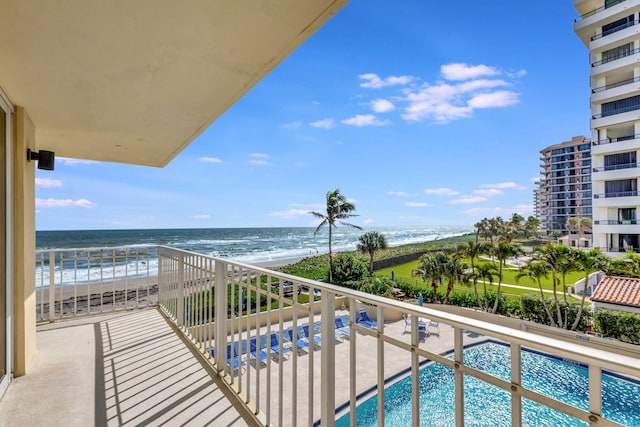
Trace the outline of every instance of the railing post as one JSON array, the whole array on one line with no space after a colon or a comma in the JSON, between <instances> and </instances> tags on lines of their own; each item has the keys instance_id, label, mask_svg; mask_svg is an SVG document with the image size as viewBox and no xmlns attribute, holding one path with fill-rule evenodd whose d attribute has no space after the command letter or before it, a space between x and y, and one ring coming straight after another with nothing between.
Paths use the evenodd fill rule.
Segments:
<instances>
[{"instance_id":1,"label":"railing post","mask_svg":"<svg viewBox=\"0 0 640 427\"><path fill-rule=\"evenodd\" d=\"M176 319L178 326L184 326L184 303L185 305L184 296L184 285L185 287L184 278L184 270L185 266L184 261L184 254L180 251L177 256L178 265L177 266L177 294L177 305L176 309L177 315L177 319Z\"/></svg>"},{"instance_id":2,"label":"railing post","mask_svg":"<svg viewBox=\"0 0 640 427\"><path fill-rule=\"evenodd\" d=\"M522 424L522 399L520 394L516 394L521 386L521 347L519 344L511 343L510 347L511 351L511 384L512 382L511 391L512 391L511 398L511 409L512 413L511 422L511 426L520 427Z\"/></svg>"},{"instance_id":3,"label":"railing post","mask_svg":"<svg viewBox=\"0 0 640 427\"><path fill-rule=\"evenodd\" d=\"M455 423L456 427L464 427L464 375L462 372L461 368L463 364L463 330L458 327L454 327L454 351L455 367L454 371L455 391Z\"/></svg>"},{"instance_id":4,"label":"railing post","mask_svg":"<svg viewBox=\"0 0 640 427\"><path fill-rule=\"evenodd\" d=\"M49 321L55 321L55 251L51 250L53 251L49 251L49 290L48 294L49 300Z\"/></svg>"},{"instance_id":5,"label":"railing post","mask_svg":"<svg viewBox=\"0 0 640 427\"><path fill-rule=\"evenodd\" d=\"M321 338L322 342L321 351L321 424L324 427L333 427L335 424L335 294L327 291L322 293L321 302Z\"/></svg>"},{"instance_id":6,"label":"railing post","mask_svg":"<svg viewBox=\"0 0 640 427\"><path fill-rule=\"evenodd\" d=\"M602 369L591 362L588 369L589 387L589 411L591 414L589 417L590 425L596 425L602 416Z\"/></svg>"},{"instance_id":7,"label":"railing post","mask_svg":"<svg viewBox=\"0 0 640 427\"><path fill-rule=\"evenodd\" d=\"M227 312L227 289L225 281L226 273L226 264L219 260L215 260L215 282L214 287L215 308L214 312L215 330L215 335L214 339L215 345L215 359L218 372L223 373L226 367L226 348L227 332L226 328Z\"/></svg>"},{"instance_id":8,"label":"railing post","mask_svg":"<svg viewBox=\"0 0 640 427\"><path fill-rule=\"evenodd\" d=\"M162 255L160 247L157 247L158 271L158 305L167 309L166 304L163 298L164 293L164 280ZM149 264L147 261L147 268ZM148 293L149 296L149 290Z\"/></svg>"}]
</instances>

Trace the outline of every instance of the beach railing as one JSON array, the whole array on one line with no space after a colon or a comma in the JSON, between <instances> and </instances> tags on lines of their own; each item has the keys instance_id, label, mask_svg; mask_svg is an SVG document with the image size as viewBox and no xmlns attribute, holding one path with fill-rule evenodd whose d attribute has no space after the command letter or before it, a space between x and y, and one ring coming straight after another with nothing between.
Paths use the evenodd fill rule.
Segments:
<instances>
[{"instance_id":1,"label":"beach railing","mask_svg":"<svg viewBox=\"0 0 640 427\"><path fill-rule=\"evenodd\" d=\"M512 426L522 426L524 400L531 401L592 425L605 426L623 425L603 415L603 370L633 377L640 372L640 351L635 346L620 344L586 335L542 327L528 331L526 323L475 312L473 316L413 305L287 274L161 246L159 250L159 308L238 398L259 425L311 425L334 426L337 417L347 410L350 425L356 425L356 405L362 397L377 395L378 425L384 425L385 395L381 391L390 383L407 374L411 382L411 425L420 425L421 410L420 403L419 370L427 360L448 367L453 373L455 426L465 425L465 387L469 387L469 378L474 378L502 390L510 401ZM567 403L530 388L522 372L522 354L524 348L552 355L559 359L588 366L588 383L583 405ZM501 378L467 364L463 358L465 347L486 338L508 344L510 355L510 379ZM292 283L293 295L284 297L281 285L276 294L269 284L276 281ZM426 321L440 326L431 334L419 333L419 326ZM339 329L345 340L338 339L335 321L338 316L347 320L347 326ZM305 338L298 332L305 324L318 339ZM358 322L363 309L376 324ZM277 351L273 351L269 344L274 333L277 337ZM404 315L411 327L405 326Z\"/></svg>"},{"instance_id":2,"label":"beach railing","mask_svg":"<svg viewBox=\"0 0 640 427\"><path fill-rule=\"evenodd\" d=\"M37 321L53 321L58 319L144 307L157 303L157 246L137 246L131 247L65 249L37 250L36 257L35 273L36 279L36 311Z\"/></svg>"}]
</instances>

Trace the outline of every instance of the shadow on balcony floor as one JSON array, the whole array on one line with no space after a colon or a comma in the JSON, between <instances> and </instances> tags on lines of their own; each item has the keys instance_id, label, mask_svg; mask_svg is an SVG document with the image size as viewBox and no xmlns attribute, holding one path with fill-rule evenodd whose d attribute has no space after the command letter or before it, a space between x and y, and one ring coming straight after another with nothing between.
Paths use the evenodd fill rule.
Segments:
<instances>
[{"instance_id":1,"label":"shadow on balcony floor","mask_svg":"<svg viewBox=\"0 0 640 427\"><path fill-rule=\"evenodd\" d=\"M86 318L38 326L37 341L38 351L27 375L15 379L0 405L0 426L46 426L167 425L248 425L239 412L156 309L145 310Z\"/></svg>"}]
</instances>

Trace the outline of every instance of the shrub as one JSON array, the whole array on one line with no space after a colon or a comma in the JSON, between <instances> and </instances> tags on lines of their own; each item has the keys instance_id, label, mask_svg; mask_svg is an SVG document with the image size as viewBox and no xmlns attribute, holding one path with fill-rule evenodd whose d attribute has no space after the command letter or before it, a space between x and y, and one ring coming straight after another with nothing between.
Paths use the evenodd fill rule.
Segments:
<instances>
[{"instance_id":1,"label":"shrub","mask_svg":"<svg viewBox=\"0 0 640 427\"><path fill-rule=\"evenodd\" d=\"M369 271L367 264L359 258L347 253L341 253L333 260L333 282L336 284L345 285L349 284L351 288L354 282L360 282L368 275Z\"/></svg>"},{"instance_id":2,"label":"shrub","mask_svg":"<svg viewBox=\"0 0 640 427\"><path fill-rule=\"evenodd\" d=\"M624 342L635 344L640 344L640 315L633 313L619 311L597 310L594 317L594 327L595 331L606 337L614 338Z\"/></svg>"},{"instance_id":3,"label":"shrub","mask_svg":"<svg viewBox=\"0 0 640 427\"><path fill-rule=\"evenodd\" d=\"M391 298L392 296L391 288L391 284L390 280L386 278L373 278L367 279L360 284L359 289L360 291L369 293L374 295L386 297Z\"/></svg>"},{"instance_id":4,"label":"shrub","mask_svg":"<svg viewBox=\"0 0 640 427\"><path fill-rule=\"evenodd\" d=\"M522 312L520 316L524 319L550 326L551 323L545 310L538 294L526 294L521 297ZM567 328L571 327L578 313L580 303L574 302L565 303L564 301L560 301L560 309L563 319L567 315ZM592 324L592 316L590 310L586 309L582 312L580 321L577 330L585 330ZM557 307L554 300L549 298L545 300L553 318L557 323Z\"/></svg>"}]
</instances>

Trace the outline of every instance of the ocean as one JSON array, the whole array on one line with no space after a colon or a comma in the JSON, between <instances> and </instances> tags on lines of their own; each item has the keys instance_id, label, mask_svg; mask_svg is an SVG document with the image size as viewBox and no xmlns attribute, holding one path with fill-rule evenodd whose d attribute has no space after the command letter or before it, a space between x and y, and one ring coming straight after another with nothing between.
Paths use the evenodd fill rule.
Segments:
<instances>
[{"instance_id":1,"label":"ocean","mask_svg":"<svg viewBox=\"0 0 640 427\"><path fill-rule=\"evenodd\" d=\"M297 228L238 228L103 230L53 231L36 231L36 250L107 248L121 247L130 248L163 245L248 264L270 265L281 264L283 260L294 260L328 252L328 231L326 227L314 235L314 228L306 227ZM377 231L385 236L390 247L422 242L473 232L472 226L398 227L368 227L362 230L340 226L334 229L332 246L334 252L355 250L359 236L368 231ZM157 260L153 259L149 261L150 275L157 271ZM79 278L93 280L93 273L87 273L89 277ZM71 275L74 271L65 272L64 276ZM45 268L44 274L47 281L48 273ZM125 269L123 264L118 269Z\"/></svg>"}]
</instances>

